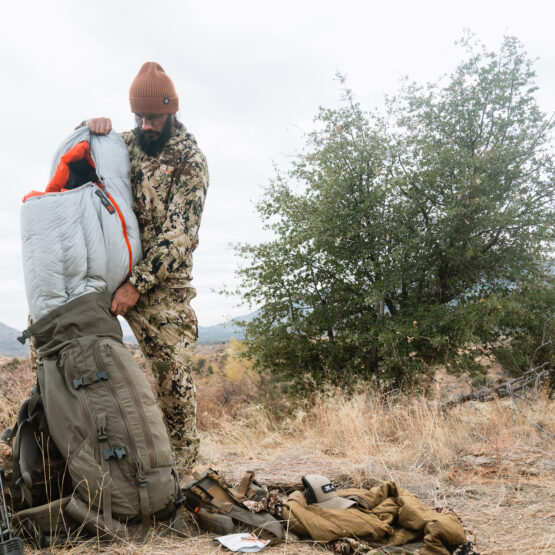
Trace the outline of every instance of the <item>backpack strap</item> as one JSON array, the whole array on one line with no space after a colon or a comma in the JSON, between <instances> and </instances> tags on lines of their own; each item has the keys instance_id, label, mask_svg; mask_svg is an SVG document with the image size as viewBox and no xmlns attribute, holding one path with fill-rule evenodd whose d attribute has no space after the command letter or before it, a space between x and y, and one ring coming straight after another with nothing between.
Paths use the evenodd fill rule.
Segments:
<instances>
[{"instance_id":1,"label":"backpack strap","mask_svg":"<svg viewBox=\"0 0 555 555\"><path fill-rule=\"evenodd\" d=\"M114 533L115 528L112 513L112 498L111 494L112 482L109 459L114 458L120 461L126 454L125 446L110 449L108 442L107 429L107 422L106 415L102 413L97 416L97 435L100 446L100 455L101 467L103 474L103 486L101 490L102 500L102 510L105 530L110 533ZM141 522L141 529L140 542L144 541L150 529L150 501L147 486L147 481L142 470L140 463L137 463L137 480L140 504Z\"/></svg>"},{"instance_id":2,"label":"backpack strap","mask_svg":"<svg viewBox=\"0 0 555 555\"><path fill-rule=\"evenodd\" d=\"M229 513L232 503L232 502L219 499L216 498L205 489L204 489L200 483L190 487L191 497L192 501L196 495L197 501L204 503L209 508L213 511L218 513L225 514Z\"/></svg>"},{"instance_id":3,"label":"backpack strap","mask_svg":"<svg viewBox=\"0 0 555 555\"><path fill-rule=\"evenodd\" d=\"M142 468L138 468L137 479L139 486L140 511L141 513L141 535L139 541L144 542L150 529L150 502L147 485L147 481L142 471Z\"/></svg>"},{"instance_id":4,"label":"backpack strap","mask_svg":"<svg viewBox=\"0 0 555 555\"><path fill-rule=\"evenodd\" d=\"M215 470L209 469L207 473L207 477L217 483L228 495L235 502L240 504L247 500L247 497L229 485L221 475Z\"/></svg>"},{"instance_id":5,"label":"backpack strap","mask_svg":"<svg viewBox=\"0 0 555 555\"><path fill-rule=\"evenodd\" d=\"M102 502L102 508L105 528L109 531L113 531L112 504L111 491L112 483L109 460L110 456L106 457L105 454L110 452L107 433L107 421L105 413L100 413L97 418L97 436L100 447L100 458L101 468L103 475L103 482L101 490Z\"/></svg>"},{"instance_id":6,"label":"backpack strap","mask_svg":"<svg viewBox=\"0 0 555 555\"><path fill-rule=\"evenodd\" d=\"M18 493L18 503L25 503L29 508L33 505L31 492L32 482L32 473L41 452L41 447L38 442L38 436L45 438L41 433L48 432L39 388L35 386L29 399L24 401L19 410L17 423L5 436L6 440L13 444L13 465L12 482L13 490Z\"/></svg>"},{"instance_id":7,"label":"backpack strap","mask_svg":"<svg viewBox=\"0 0 555 555\"><path fill-rule=\"evenodd\" d=\"M238 487L238 491L240 495L248 497L247 494L249 487L255 478L255 471L247 471L244 475Z\"/></svg>"},{"instance_id":8,"label":"backpack strap","mask_svg":"<svg viewBox=\"0 0 555 555\"><path fill-rule=\"evenodd\" d=\"M279 521L269 513L265 512L257 513L253 513L246 509L233 504L230 512L227 514L234 519L257 528L257 532L260 533L266 532L278 540L284 539L284 531Z\"/></svg>"}]
</instances>

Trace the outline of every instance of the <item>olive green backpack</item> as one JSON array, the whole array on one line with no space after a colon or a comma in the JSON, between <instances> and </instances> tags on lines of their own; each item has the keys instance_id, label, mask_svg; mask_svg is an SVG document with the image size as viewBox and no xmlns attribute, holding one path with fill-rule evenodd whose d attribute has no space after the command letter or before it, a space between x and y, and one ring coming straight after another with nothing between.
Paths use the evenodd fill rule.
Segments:
<instances>
[{"instance_id":1,"label":"olive green backpack","mask_svg":"<svg viewBox=\"0 0 555 555\"><path fill-rule=\"evenodd\" d=\"M14 491L27 506L32 505L32 470L40 455L40 449L32 443L38 432L49 434L63 458L73 487L72 495L40 507L31 507L15 515L13 520L21 526L34 527L44 535L52 532L53 521L60 527L84 526L94 533L119 536L126 533L125 523L134 520L142 522L143 535L149 530L151 516L169 516L174 512L177 500L181 497L168 433L148 382L131 354L122 343L119 322L109 311L110 299L106 294L92 293L78 298L53 311L30 327L23 335L34 337L40 359L38 367L38 386L30 399L20 412L18 423L10 433L14 452Z\"/></svg>"}]
</instances>

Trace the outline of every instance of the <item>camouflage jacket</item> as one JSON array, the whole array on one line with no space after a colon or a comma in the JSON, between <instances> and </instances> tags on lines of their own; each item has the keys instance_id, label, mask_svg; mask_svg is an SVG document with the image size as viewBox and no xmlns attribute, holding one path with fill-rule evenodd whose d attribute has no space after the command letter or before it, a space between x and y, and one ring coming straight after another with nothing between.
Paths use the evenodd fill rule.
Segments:
<instances>
[{"instance_id":1,"label":"camouflage jacket","mask_svg":"<svg viewBox=\"0 0 555 555\"><path fill-rule=\"evenodd\" d=\"M137 144L133 131L121 133L129 151L131 170L131 181L134 199L133 208L138 220L144 257L132 270L129 281L141 294L168 281L174 287L187 287L192 278L192 254L198 244L198 233L208 185L208 172L206 160L193 135L189 133L181 123L176 123L169 140L160 154L153 156L145 154Z\"/></svg>"}]
</instances>

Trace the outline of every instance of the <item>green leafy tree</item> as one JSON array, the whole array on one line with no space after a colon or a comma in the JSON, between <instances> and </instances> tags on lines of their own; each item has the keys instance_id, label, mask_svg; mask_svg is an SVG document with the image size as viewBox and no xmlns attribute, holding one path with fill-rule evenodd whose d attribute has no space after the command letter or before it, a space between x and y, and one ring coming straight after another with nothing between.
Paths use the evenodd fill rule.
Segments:
<instances>
[{"instance_id":1,"label":"green leafy tree","mask_svg":"<svg viewBox=\"0 0 555 555\"><path fill-rule=\"evenodd\" d=\"M493 293L480 304L473 320L476 324L476 334L482 341L476 349L484 354L493 356L510 375L517 376L529 370L553 370L555 366L555 278L552 267L533 281L528 281L506 293ZM555 386L555 375L551 375L551 385Z\"/></svg>"},{"instance_id":2,"label":"green leafy tree","mask_svg":"<svg viewBox=\"0 0 555 555\"><path fill-rule=\"evenodd\" d=\"M252 306L262 306L258 317L246 326L247 351L259 369L269 369L292 382L302 391L330 383L345 385L361 378L407 384L439 362L453 369L474 367L474 348L486 344L497 329L488 310L492 296L516 298L515 291L533 290L545 265L553 230L553 157L549 146L553 124L536 105L533 67L516 39L506 37L498 53L488 52L471 38L461 41L470 55L444 83L420 87L407 83L396 97L388 99L386 117L363 112L347 89L342 108L320 110L316 118L316 130L308 135L306 147L285 174L277 172L257 208L265 225L275 236L265 243L239 245L236 250L245 262L238 272L241 282L239 292Z\"/></svg>"}]
</instances>

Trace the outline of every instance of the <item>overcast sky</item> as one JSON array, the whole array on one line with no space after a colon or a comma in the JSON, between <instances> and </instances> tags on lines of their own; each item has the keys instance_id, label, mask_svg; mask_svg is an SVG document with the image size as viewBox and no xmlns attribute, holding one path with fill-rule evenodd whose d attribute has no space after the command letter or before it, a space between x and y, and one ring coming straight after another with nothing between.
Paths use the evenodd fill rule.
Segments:
<instances>
[{"instance_id":1,"label":"overcast sky","mask_svg":"<svg viewBox=\"0 0 555 555\"><path fill-rule=\"evenodd\" d=\"M402 76L421 82L432 81L453 69L465 54L454 43L468 27L492 49L498 49L503 35L516 35L537 62L540 107L551 113L555 106L555 1L473 1L327 1L251 0L155 1L128 0L2 2L0 25L1 86L0 181L3 193L0 207L0 322L19 329L25 326L27 312L20 251L19 216L21 197L31 189L43 189L47 184L51 159L61 140L82 120L94 116L110 116L116 130L125 131L133 125L127 97L130 83L144 61L158 61L173 79L180 98L180 117L207 156L211 179L193 272L198 295L193 303L201 325L212 325L248 310L210 291L233 283L236 260L228 243L259 240L263 235L252 205L273 173L273 163L284 169L301 144L319 106L338 107L342 92L333 77L338 70L346 75L358 101L367 109L382 105L384 94L394 93Z\"/></svg>"}]
</instances>

